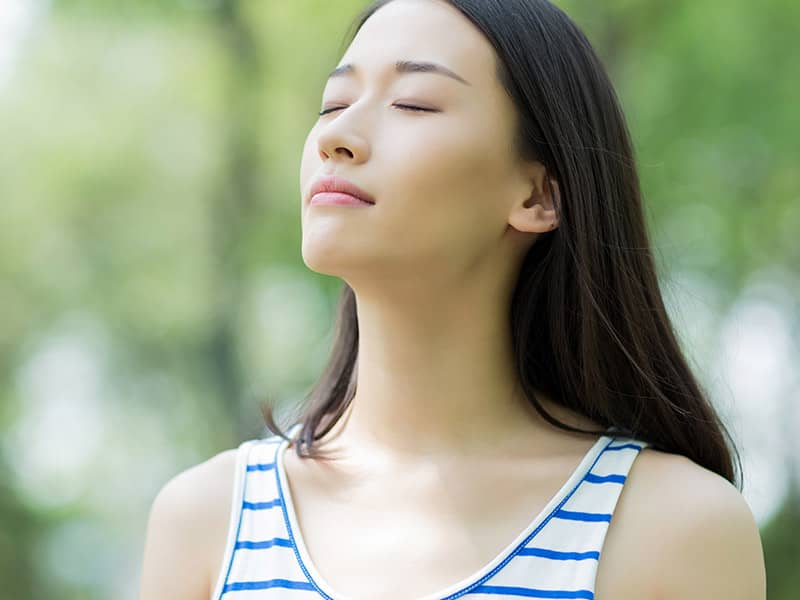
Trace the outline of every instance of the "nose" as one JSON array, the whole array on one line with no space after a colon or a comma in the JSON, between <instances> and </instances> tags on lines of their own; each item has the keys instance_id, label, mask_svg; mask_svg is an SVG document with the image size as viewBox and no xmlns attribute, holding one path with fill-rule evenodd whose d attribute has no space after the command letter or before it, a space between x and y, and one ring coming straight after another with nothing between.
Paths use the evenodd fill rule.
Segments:
<instances>
[{"instance_id":1,"label":"nose","mask_svg":"<svg viewBox=\"0 0 800 600\"><path fill-rule=\"evenodd\" d=\"M319 131L317 143L319 156L323 162L330 160L357 162L363 162L367 160L369 152L368 144L364 137L351 130L345 131L346 125L341 117Z\"/></svg>"}]
</instances>

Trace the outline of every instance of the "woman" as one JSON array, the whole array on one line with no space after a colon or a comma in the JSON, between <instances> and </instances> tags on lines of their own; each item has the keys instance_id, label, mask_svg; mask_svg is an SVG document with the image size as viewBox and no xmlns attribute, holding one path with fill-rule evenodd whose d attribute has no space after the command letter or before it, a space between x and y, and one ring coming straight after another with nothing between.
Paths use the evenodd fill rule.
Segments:
<instances>
[{"instance_id":1,"label":"woman","mask_svg":"<svg viewBox=\"0 0 800 600\"><path fill-rule=\"evenodd\" d=\"M177 476L161 490L150 511L140 600L301 599L309 598L405 600L500 596L546 598L764 600L766 578L757 524L737 487L725 430L682 355L662 302L645 224L630 139L613 87L588 41L571 20L546 0L385 0L372 4L357 23L356 34L326 85L320 117L307 138L301 165L302 256L310 269L345 280L337 334L329 366L287 437L266 412L273 437L245 442Z\"/></svg>"}]
</instances>

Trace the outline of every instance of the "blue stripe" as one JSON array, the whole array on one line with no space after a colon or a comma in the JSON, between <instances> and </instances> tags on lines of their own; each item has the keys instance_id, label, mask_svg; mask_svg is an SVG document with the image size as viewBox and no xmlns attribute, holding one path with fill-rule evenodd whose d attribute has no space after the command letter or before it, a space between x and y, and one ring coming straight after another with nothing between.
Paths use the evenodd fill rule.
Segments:
<instances>
[{"instance_id":1,"label":"blue stripe","mask_svg":"<svg viewBox=\"0 0 800 600\"><path fill-rule=\"evenodd\" d=\"M257 464L253 464L247 465L246 469L249 473L249 471L266 471L274 469L275 465L274 463L259 463Z\"/></svg>"},{"instance_id":2,"label":"blue stripe","mask_svg":"<svg viewBox=\"0 0 800 600\"><path fill-rule=\"evenodd\" d=\"M247 549L263 549L275 546L279 546L291 548L292 546L290 539L280 538L272 538L274 539L259 541L240 541L236 543L235 548L238 549L242 548Z\"/></svg>"},{"instance_id":3,"label":"blue stripe","mask_svg":"<svg viewBox=\"0 0 800 600\"><path fill-rule=\"evenodd\" d=\"M613 450L632 449L641 450L642 446L633 443L624 444L619 446L609 446L604 450Z\"/></svg>"},{"instance_id":4,"label":"blue stripe","mask_svg":"<svg viewBox=\"0 0 800 600\"><path fill-rule=\"evenodd\" d=\"M281 502L280 498L276 498L276 499L264 502L243 502L243 508L251 510L260 510L272 508L277 506L281 506Z\"/></svg>"},{"instance_id":5,"label":"blue stripe","mask_svg":"<svg viewBox=\"0 0 800 600\"><path fill-rule=\"evenodd\" d=\"M224 581L227 582L231 572L235 555L235 549L231 554L228 564ZM238 540L241 530L243 510L239 510L238 520L236 534L234 539ZM242 486L241 497L244 498L247 490L247 477L242 477ZM246 461L249 456L252 447L252 443L249 447L245 446L246 450L240 450L247 452ZM219 599L221 600L225 593L225 585L220 593ZM237 457L237 465L238 463L238 455Z\"/></svg>"},{"instance_id":6,"label":"blue stripe","mask_svg":"<svg viewBox=\"0 0 800 600\"><path fill-rule=\"evenodd\" d=\"M556 512L554 516L562 519L582 521L605 521L610 522L612 514L602 513L593 513L573 511L569 511L561 509Z\"/></svg>"},{"instance_id":7,"label":"blue stripe","mask_svg":"<svg viewBox=\"0 0 800 600\"><path fill-rule=\"evenodd\" d=\"M579 590L575 591L563 590L546 590L508 586L480 586L472 589L469 593L480 593L490 595L517 596L536 598L567 599L586 599L593 600L594 596L593 592L589 590Z\"/></svg>"},{"instance_id":8,"label":"blue stripe","mask_svg":"<svg viewBox=\"0 0 800 600\"><path fill-rule=\"evenodd\" d=\"M597 474L587 473L584 478L584 480L590 483L603 483L607 482L624 484L626 480L626 475L620 474L611 474L603 476L595 475Z\"/></svg>"},{"instance_id":9,"label":"blue stripe","mask_svg":"<svg viewBox=\"0 0 800 600\"><path fill-rule=\"evenodd\" d=\"M574 552L558 551L541 548L524 548L518 553L521 555L535 556L557 560L575 560L594 559L599 560L599 551Z\"/></svg>"},{"instance_id":10,"label":"blue stripe","mask_svg":"<svg viewBox=\"0 0 800 600\"><path fill-rule=\"evenodd\" d=\"M273 580L259 581L235 582L225 585L224 592L232 591L251 590L258 590L272 588L281 588L302 590L313 591L314 589L310 583L306 582L292 581L284 579L271 579Z\"/></svg>"}]
</instances>

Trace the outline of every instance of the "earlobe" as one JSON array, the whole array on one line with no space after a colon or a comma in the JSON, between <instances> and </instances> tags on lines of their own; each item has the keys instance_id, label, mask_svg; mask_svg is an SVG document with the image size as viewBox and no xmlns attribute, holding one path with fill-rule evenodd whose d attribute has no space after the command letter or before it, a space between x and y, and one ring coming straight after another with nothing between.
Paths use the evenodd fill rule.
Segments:
<instances>
[{"instance_id":1,"label":"earlobe","mask_svg":"<svg viewBox=\"0 0 800 600\"><path fill-rule=\"evenodd\" d=\"M558 228L558 216L557 207L560 208L560 192L558 183L555 179L544 177L533 189L530 196L522 203L515 207L509 219L509 224L519 231L531 233L546 233Z\"/></svg>"}]
</instances>

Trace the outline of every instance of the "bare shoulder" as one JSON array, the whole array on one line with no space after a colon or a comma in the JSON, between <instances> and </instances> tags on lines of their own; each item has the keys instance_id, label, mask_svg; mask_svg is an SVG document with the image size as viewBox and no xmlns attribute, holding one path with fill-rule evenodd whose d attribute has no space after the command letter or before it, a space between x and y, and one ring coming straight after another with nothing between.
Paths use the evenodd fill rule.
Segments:
<instances>
[{"instance_id":1,"label":"bare shoulder","mask_svg":"<svg viewBox=\"0 0 800 600\"><path fill-rule=\"evenodd\" d=\"M139 600L208 600L223 558L232 503L232 491L235 472L236 448L222 452L177 474L160 489L151 506L146 530Z\"/></svg>"},{"instance_id":2,"label":"bare shoulder","mask_svg":"<svg viewBox=\"0 0 800 600\"><path fill-rule=\"evenodd\" d=\"M603 547L596 580L596 600L685 600L715 598L734 600L764 600L766 596L766 576L760 534L752 512L741 493L728 480L682 456L645 447L634 461L619 499Z\"/></svg>"}]
</instances>

